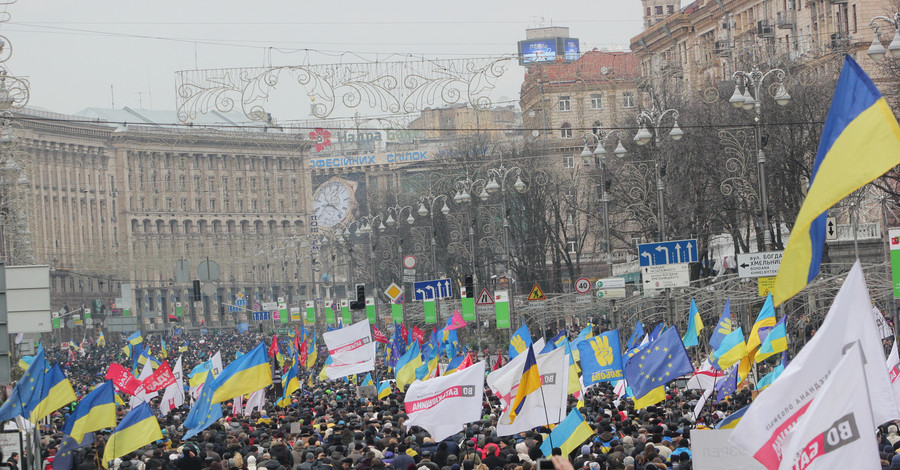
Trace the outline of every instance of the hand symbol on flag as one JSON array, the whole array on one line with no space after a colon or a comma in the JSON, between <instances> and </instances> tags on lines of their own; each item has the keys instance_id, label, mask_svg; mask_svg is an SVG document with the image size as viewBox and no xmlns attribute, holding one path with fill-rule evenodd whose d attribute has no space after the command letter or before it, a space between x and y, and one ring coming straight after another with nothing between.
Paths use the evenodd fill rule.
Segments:
<instances>
[{"instance_id":1,"label":"hand symbol on flag","mask_svg":"<svg viewBox=\"0 0 900 470\"><path fill-rule=\"evenodd\" d=\"M606 366L612 363L614 359L614 355L612 349L609 345L609 340L607 336L600 336L591 340L590 343L594 351L597 361L600 366Z\"/></svg>"},{"instance_id":2,"label":"hand symbol on flag","mask_svg":"<svg viewBox=\"0 0 900 470\"><path fill-rule=\"evenodd\" d=\"M511 339L511 343L517 352L523 352L527 347L524 340L519 336L515 336Z\"/></svg>"}]
</instances>

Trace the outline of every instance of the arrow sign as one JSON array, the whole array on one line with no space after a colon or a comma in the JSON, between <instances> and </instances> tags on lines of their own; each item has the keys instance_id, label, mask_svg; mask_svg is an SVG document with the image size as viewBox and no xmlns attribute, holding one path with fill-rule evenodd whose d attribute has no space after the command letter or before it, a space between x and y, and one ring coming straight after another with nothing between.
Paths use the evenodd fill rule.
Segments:
<instances>
[{"instance_id":1,"label":"arrow sign","mask_svg":"<svg viewBox=\"0 0 900 470\"><path fill-rule=\"evenodd\" d=\"M663 242L638 244L639 262L641 267L671 264L677 264L694 262L698 262L697 242L694 238L687 240L678 240Z\"/></svg>"},{"instance_id":2,"label":"arrow sign","mask_svg":"<svg viewBox=\"0 0 900 470\"><path fill-rule=\"evenodd\" d=\"M451 281L445 278L443 279L415 282L414 285L415 300L419 301L432 300L443 298L449 298L453 296L453 290Z\"/></svg>"},{"instance_id":3,"label":"arrow sign","mask_svg":"<svg viewBox=\"0 0 900 470\"><path fill-rule=\"evenodd\" d=\"M826 217L826 240L837 240L836 218L832 217Z\"/></svg>"}]
</instances>

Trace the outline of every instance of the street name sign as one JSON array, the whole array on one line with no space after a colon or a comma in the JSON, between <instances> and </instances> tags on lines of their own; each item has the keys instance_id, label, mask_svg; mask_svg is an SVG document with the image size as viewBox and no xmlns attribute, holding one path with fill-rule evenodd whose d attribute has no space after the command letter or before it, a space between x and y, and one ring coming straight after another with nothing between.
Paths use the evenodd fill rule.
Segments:
<instances>
[{"instance_id":1,"label":"street name sign","mask_svg":"<svg viewBox=\"0 0 900 470\"><path fill-rule=\"evenodd\" d=\"M638 244L639 262L641 267L649 266L698 262L697 243L697 239L690 239L652 243Z\"/></svg>"},{"instance_id":2,"label":"street name sign","mask_svg":"<svg viewBox=\"0 0 900 470\"><path fill-rule=\"evenodd\" d=\"M414 286L415 300L419 301L432 300L452 297L453 293L452 286L450 279L445 278L443 279L415 282Z\"/></svg>"},{"instance_id":3,"label":"street name sign","mask_svg":"<svg viewBox=\"0 0 900 470\"><path fill-rule=\"evenodd\" d=\"M608 278L600 279L596 281L596 288L598 289L621 288L625 288L625 279L620 277L613 278Z\"/></svg>"},{"instance_id":4,"label":"street name sign","mask_svg":"<svg viewBox=\"0 0 900 470\"><path fill-rule=\"evenodd\" d=\"M737 255L738 273L740 278L748 278L769 277L776 276L778 272L783 254L783 250L774 252L742 253Z\"/></svg>"},{"instance_id":5,"label":"street name sign","mask_svg":"<svg viewBox=\"0 0 900 470\"><path fill-rule=\"evenodd\" d=\"M610 288L608 289L602 289L597 291L597 298L607 299L626 298L626 290L623 288Z\"/></svg>"},{"instance_id":6,"label":"street name sign","mask_svg":"<svg viewBox=\"0 0 900 470\"><path fill-rule=\"evenodd\" d=\"M643 288L661 289L666 288L685 287L689 286L690 282L689 265L686 263L672 264L641 267L642 281Z\"/></svg>"}]
</instances>

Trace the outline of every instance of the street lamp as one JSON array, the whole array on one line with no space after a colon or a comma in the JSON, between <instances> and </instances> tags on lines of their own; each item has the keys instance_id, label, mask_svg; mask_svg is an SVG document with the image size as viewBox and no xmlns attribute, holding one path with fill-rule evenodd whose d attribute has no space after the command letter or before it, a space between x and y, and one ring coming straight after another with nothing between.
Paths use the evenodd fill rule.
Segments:
<instances>
[{"instance_id":1,"label":"street lamp","mask_svg":"<svg viewBox=\"0 0 900 470\"><path fill-rule=\"evenodd\" d=\"M442 206L439 211L445 216L451 212L447 204L448 195L441 195L433 196L429 194L419 198L419 207L416 213L421 217L429 217L430 221L431 234L430 241L433 273L435 279L438 278L438 268L436 262L436 242L434 221L435 207L437 203L442 203Z\"/></svg>"},{"instance_id":2,"label":"street lamp","mask_svg":"<svg viewBox=\"0 0 900 470\"><path fill-rule=\"evenodd\" d=\"M659 138L659 130L665 117L671 115L674 122L668 135L674 142L679 140L685 135L678 125L679 112L674 109L659 110L655 104L650 111L641 111L637 119L640 129L633 138L634 142L642 146L649 143L654 151L658 150ZM657 192L659 208L658 226L660 241L665 241L666 237L665 222L665 203L664 198L665 184L663 178L663 173L659 154L655 160L655 168L657 183Z\"/></svg>"},{"instance_id":3,"label":"street lamp","mask_svg":"<svg viewBox=\"0 0 900 470\"><path fill-rule=\"evenodd\" d=\"M893 18L885 16L876 16L870 20L870 26L874 32L873 40L867 51L867 53L872 60L879 61L887 55L894 57L900 57L900 11L894 14ZM878 20L888 23L894 28L894 36L887 49L885 49L880 40L878 28Z\"/></svg>"},{"instance_id":4,"label":"street lamp","mask_svg":"<svg viewBox=\"0 0 900 470\"><path fill-rule=\"evenodd\" d=\"M766 250L772 250L768 212L768 205L765 162L766 158L762 143L762 118L761 109L763 96L759 95L767 78L772 77L776 80L777 88L772 96L778 105L785 106L790 103L791 98L784 85L785 71L779 68L773 68L763 73L758 67L754 67L749 71L735 71L731 77L735 84L735 91L729 101L735 108L740 108L748 111L752 109L755 113L754 119L756 126L757 160L760 203L762 214L763 239ZM744 89L744 94L739 93L742 85Z\"/></svg>"}]
</instances>

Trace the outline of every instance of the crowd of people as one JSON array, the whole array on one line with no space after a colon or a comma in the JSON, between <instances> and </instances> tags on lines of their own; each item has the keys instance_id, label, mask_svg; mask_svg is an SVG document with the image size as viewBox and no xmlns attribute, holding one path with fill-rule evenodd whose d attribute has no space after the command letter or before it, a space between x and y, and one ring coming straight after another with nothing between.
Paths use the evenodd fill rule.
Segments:
<instances>
[{"instance_id":1,"label":"crowd of people","mask_svg":"<svg viewBox=\"0 0 900 470\"><path fill-rule=\"evenodd\" d=\"M718 403L709 402L694 416L701 391L680 389L677 382L669 383L665 402L635 411L632 400L619 397L610 383L604 382L588 388L581 397L569 396L569 409L578 407L595 434L571 454L546 461L540 447L550 428L539 428L513 436L498 436L496 430L502 409L499 401L486 387L481 420L470 423L450 437L436 443L421 427L405 428L404 393L394 388L388 396L380 399L359 394L356 384L343 380L318 380L326 352L323 348L316 365L301 368L301 389L294 393L289 407L275 406L280 395L271 389L261 410L233 416L232 402L222 403L224 418L188 441L181 440L186 430L182 424L190 409L190 401L168 413L157 413L163 439L112 462L113 470L257 470L364 470L390 468L402 470L530 470L552 464L557 470L580 469L670 469L683 470L692 468L691 430L712 426L751 401L752 393L747 386ZM162 340L166 341L169 363L182 356L185 373L219 351L225 364L264 341L271 341L271 336L254 333L215 332L204 335L183 333L178 337L144 336L144 344L158 357ZM48 360L61 363L80 398L103 380L109 364L115 361L131 368L132 360L122 351L123 338L107 338L107 346L85 345L83 354L56 348L46 349ZM48 425L41 425L43 467L66 470L52 465L65 437L61 431L75 404L51 415ZM71 467L85 470L101 467L105 432L97 432L94 443L74 451ZM383 362L372 373L378 380L394 377ZM129 406L118 406L119 421L129 410ZM158 412L158 398L149 403ZM885 432L885 446L890 436Z\"/></svg>"}]
</instances>

